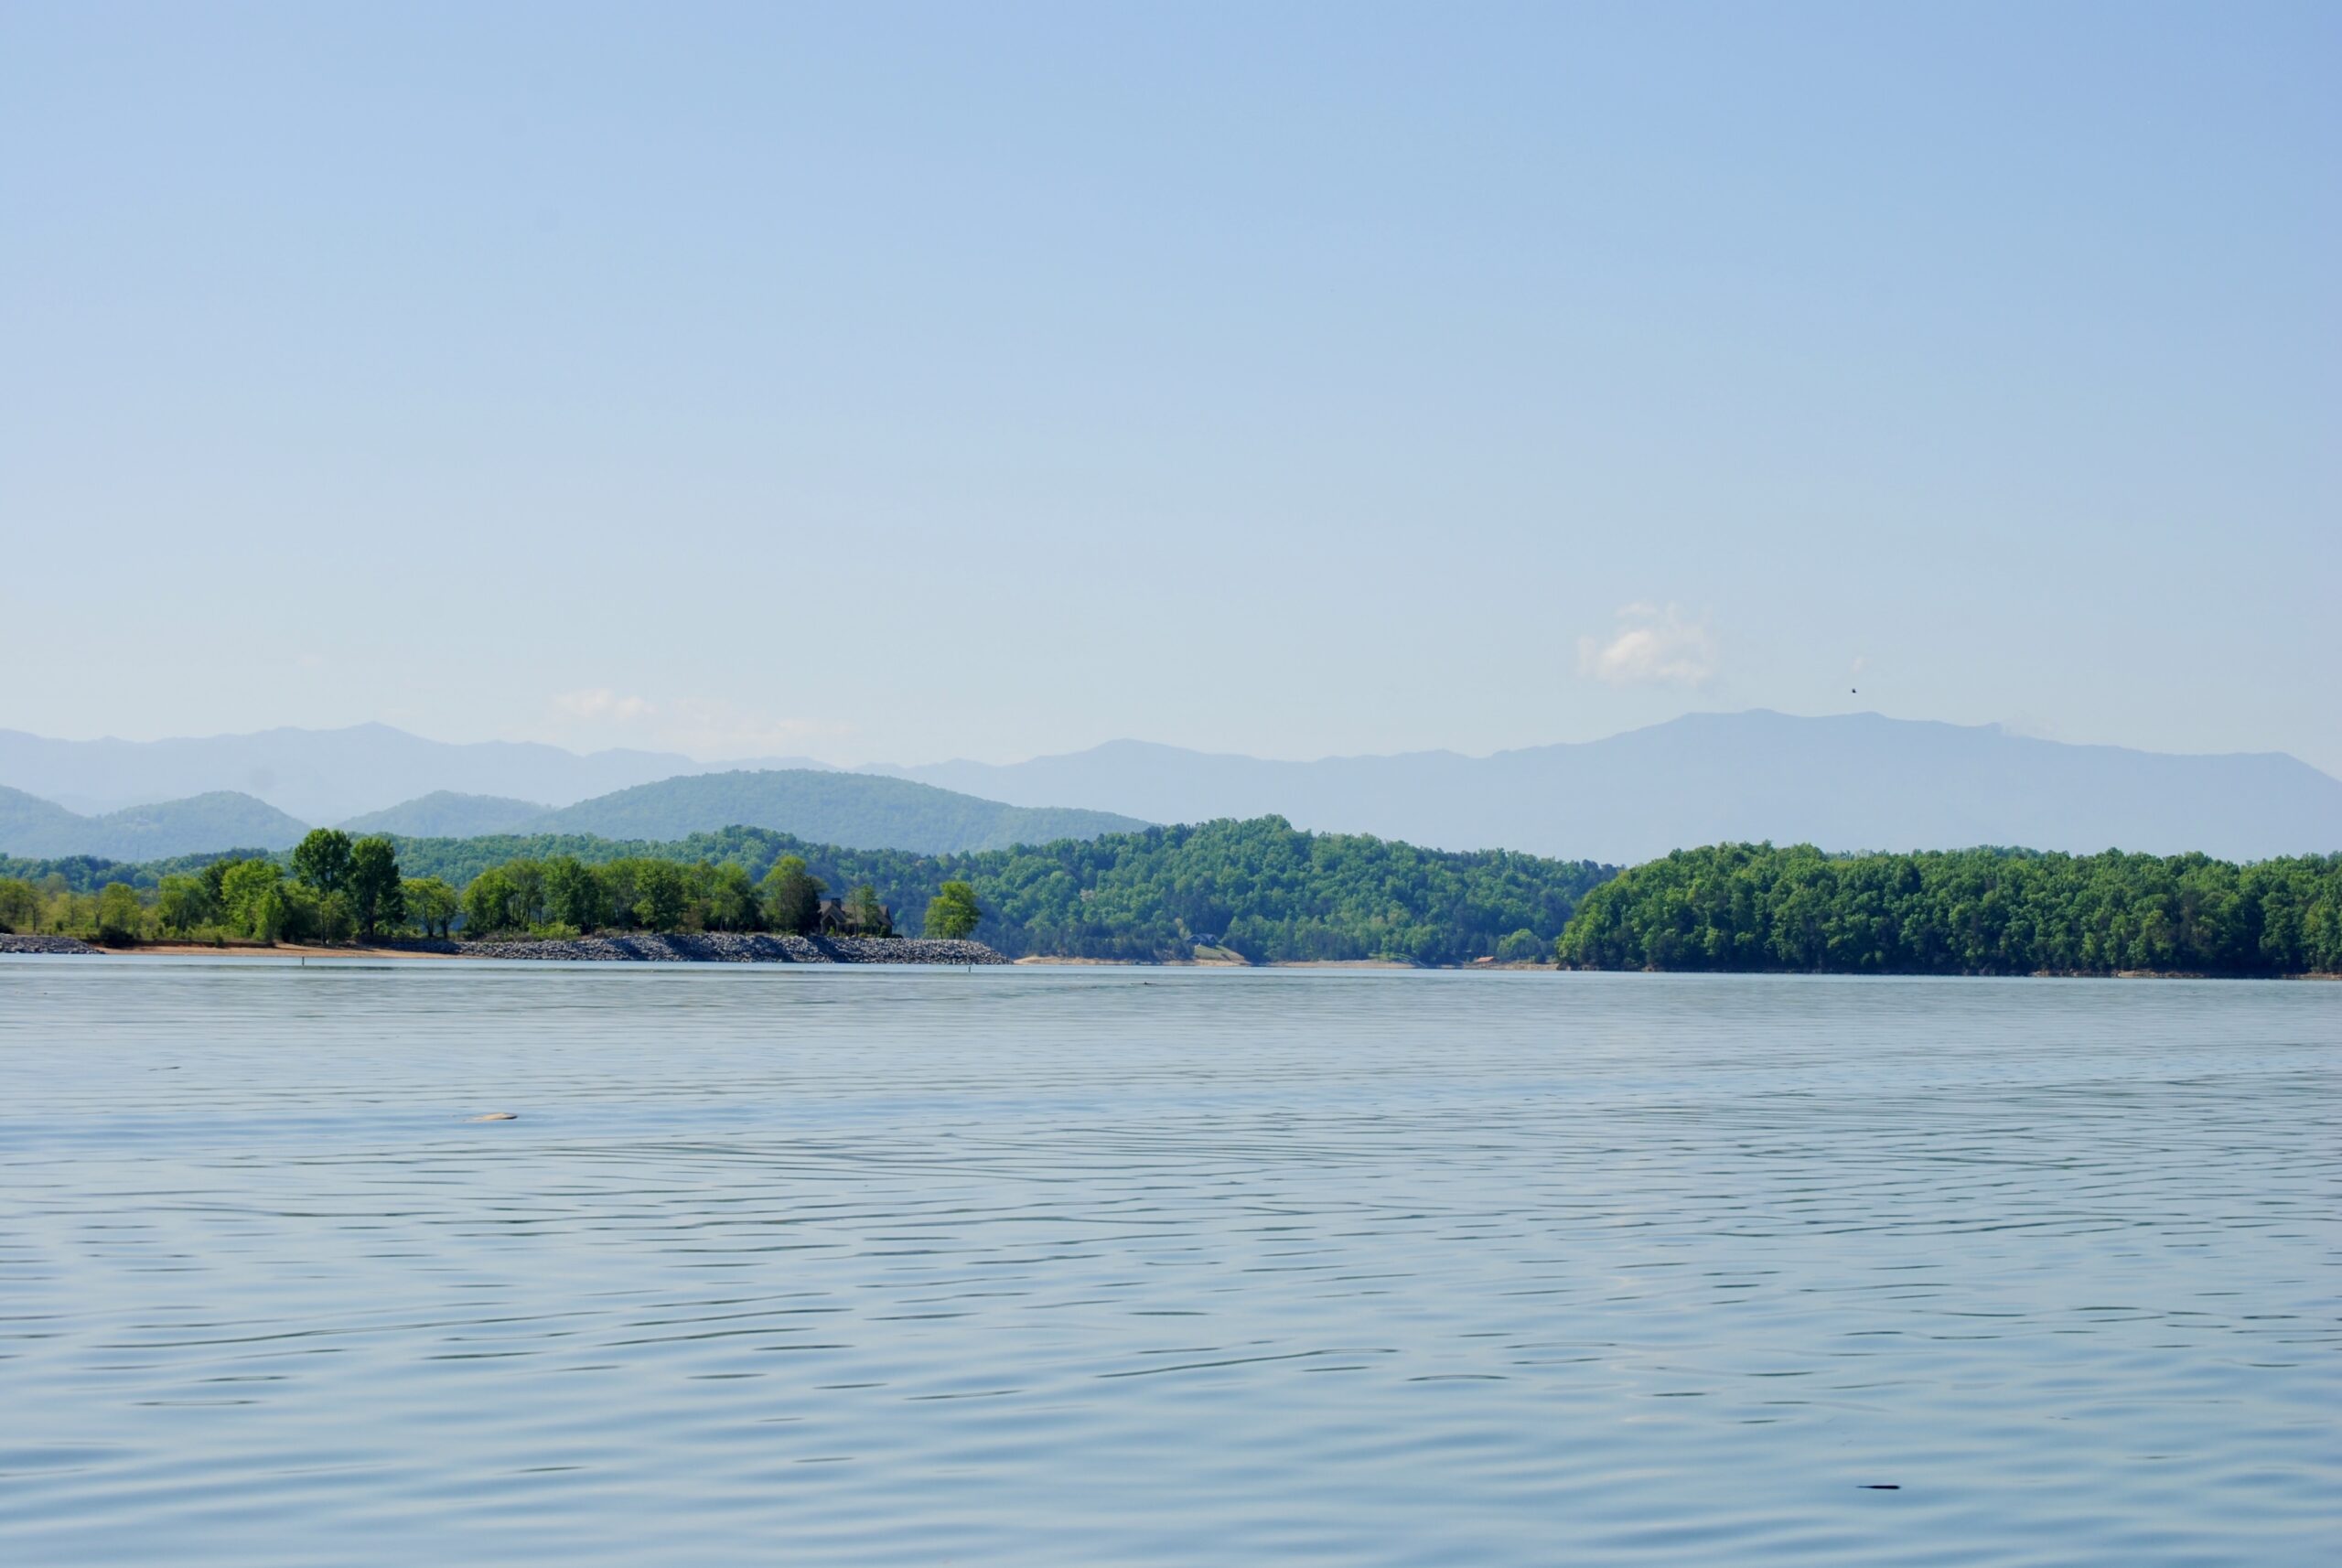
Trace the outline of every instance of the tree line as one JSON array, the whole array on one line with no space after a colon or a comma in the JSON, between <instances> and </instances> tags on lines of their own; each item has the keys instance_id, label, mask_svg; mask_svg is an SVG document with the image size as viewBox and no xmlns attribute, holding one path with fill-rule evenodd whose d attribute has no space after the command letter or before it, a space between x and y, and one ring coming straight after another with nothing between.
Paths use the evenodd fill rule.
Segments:
<instances>
[{"instance_id":1,"label":"tree line","mask_svg":"<svg viewBox=\"0 0 2342 1568\"><path fill-rule=\"evenodd\" d=\"M1382 959L1418 963L1459 963L1481 957L1546 959L1580 897L1613 873L1591 862L1560 862L1507 852L1445 853L1360 835L1309 833L1273 817L1155 829L1041 845L940 855L811 844L778 831L735 827L659 846L566 835L401 842L408 864L468 887L488 872L521 863L611 867L629 862L664 862L681 868L683 929L735 929L775 867L792 858L828 887L868 888L875 902L900 909L934 910L937 900L982 912L968 931L1006 954L1155 961L1188 958L1199 945L1224 949L1252 961ZM526 912L551 926L575 926L569 913L551 903Z\"/></svg>"},{"instance_id":2,"label":"tree line","mask_svg":"<svg viewBox=\"0 0 2342 1568\"><path fill-rule=\"evenodd\" d=\"M1938 974L2186 972L2243 976L2342 972L2342 855L2292 857L2238 865L2195 854L2164 857L2113 852L2083 856L2004 849L1831 857L1810 845L1732 844L1684 851L1634 867L1588 896L1556 945L1561 962L1585 968Z\"/></svg>"},{"instance_id":3,"label":"tree line","mask_svg":"<svg viewBox=\"0 0 2342 1568\"><path fill-rule=\"evenodd\" d=\"M807 935L818 932L877 939L897 936L892 909L871 882L857 883L840 900L824 901L829 883L811 874L804 856L781 854L756 878L737 860L682 860L648 855L622 855L596 865L567 853L541 857L519 856L480 871L464 888L460 901L465 934L474 937L518 934L559 940L607 930L771 932ZM927 904L924 930L930 937L956 940L970 935L983 917L973 891L966 881L945 881Z\"/></svg>"},{"instance_id":4,"label":"tree line","mask_svg":"<svg viewBox=\"0 0 2342 1568\"><path fill-rule=\"evenodd\" d=\"M0 931L55 931L114 944L157 939L342 942L406 937L572 937L601 931L816 931L879 938L896 936L892 911L868 882L825 904L826 886L799 855L779 855L755 882L736 862L623 855L592 865L571 854L520 856L484 868L460 886L440 875L403 875L397 842L384 834L354 839L339 830L319 828L282 857L233 853L137 880L108 877L92 888L76 888L60 870L46 871L38 883L22 876L0 877ZM983 917L972 887L949 879L927 903L926 933L955 940L971 934Z\"/></svg>"},{"instance_id":5,"label":"tree line","mask_svg":"<svg viewBox=\"0 0 2342 1568\"><path fill-rule=\"evenodd\" d=\"M976 937L1005 953L1146 961L1187 958L1203 945L1258 961L1380 959L1427 964L1547 957L1580 897L1613 873L1606 867L1502 852L1446 853L1359 835L1308 833L1271 817L1162 828L1039 846L941 855L815 845L771 830L734 828L658 845L571 835L500 835L461 840L389 839L400 876L398 915L374 905L375 932L566 935L602 930L802 930L827 901L833 929L873 932L887 929L886 909L923 911L929 934ZM259 885L272 885L285 910L272 929L282 940L359 929L355 900L330 906L347 917L327 921L328 894L305 880L299 849L281 857L246 856L194 867L78 869L81 881L111 880L153 928L202 930L207 919L230 937L260 940L271 929ZM42 873L81 914L48 918L81 920L87 929L103 893L64 892L65 870ZM203 897L188 902L188 880L204 885Z\"/></svg>"},{"instance_id":6,"label":"tree line","mask_svg":"<svg viewBox=\"0 0 2342 1568\"><path fill-rule=\"evenodd\" d=\"M1041 846L941 856L812 845L772 830L733 828L658 846L581 837L406 840L316 832L291 852L109 868L105 862L0 865L0 929L67 931L117 941L165 934L263 941L423 935L568 937L599 931L756 930L891 934L894 909L921 910L929 935L976 937L1007 954L1155 961L1220 948L1254 961L1377 958L1434 965L1487 958L1550 959L1582 968L1947 974L2187 972L2257 976L2342 972L2342 854L2236 865L2199 855L2068 854L2003 849L1838 856L1807 846L1723 845L1683 851L1627 871L1501 852L1444 853L1356 835L1304 833L1274 817L1167 828Z\"/></svg>"},{"instance_id":7,"label":"tree line","mask_svg":"<svg viewBox=\"0 0 2342 1568\"><path fill-rule=\"evenodd\" d=\"M22 875L0 875L0 930L48 930L80 935L111 944L161 938L343 942L405 932L415 910L426 918L451 909L456 890L435 878L414 881L403 876L394 843L383 834L354 839L338 829L317 829L280 858L258 852L233 852L215 857L184 856L125 875L110 875L91 888L107 864L81 857L45 869L38 881ZM68 870L83 872L79 886Z\"/></svg>"}]
</instances>

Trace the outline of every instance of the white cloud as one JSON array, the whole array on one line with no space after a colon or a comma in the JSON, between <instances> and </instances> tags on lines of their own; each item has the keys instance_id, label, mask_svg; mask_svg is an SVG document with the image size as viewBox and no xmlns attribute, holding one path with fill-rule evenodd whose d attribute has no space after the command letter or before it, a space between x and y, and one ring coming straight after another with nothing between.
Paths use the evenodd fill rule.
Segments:
<instances>
[{"instance_id":1,"label":"white cloud","mask_svg":"<svg viewBox=\"0 0 2342 1568\"><path fill-rule=\"evenodd\" d=\"M601 722L631 723L650 718L656 714L656 708L648 699L636 695L623 695L608 688L595 688L559 693L552 698L552 704L556 712L569 718Z\"/></svg>"},{"instance_id":2,"label":"white cloud","mask_svg":"<svg viewBox=\"0 0 2342 1568\"><path fill-rule=\"evenodd\" d=\"M1704 618L1687 619L1680 606L1635 603L1619 608L1611 635L1606 639L1585 635L1579 639L1579 673L1616 685L1667 684L1698 686L1714 678L1718 666L1717 639Z\"/></svg>"}]
</instances>

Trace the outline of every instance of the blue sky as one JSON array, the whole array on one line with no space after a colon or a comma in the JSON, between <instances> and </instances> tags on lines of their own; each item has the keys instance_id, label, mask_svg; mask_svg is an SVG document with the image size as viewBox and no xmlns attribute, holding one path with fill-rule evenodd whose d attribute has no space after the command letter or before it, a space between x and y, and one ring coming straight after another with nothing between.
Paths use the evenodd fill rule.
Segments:
<instances>
[{"instance_id":1,"label":"blue sky","mask_svg":"<svg viewBox=\"0 0 2342 1568\"><path fill-rule=\"evenodd\" d=\"M9 645L0 727L142 736L381 719L429 735L865 759L1011 758L1127 736L1279 757L1584 739L1696 708L1882 711L2176 750L2283 749L2342 773L2342 12L2329 6L344 6L25 5L0 14L0 631Z\"/></svg>"}]
</instances>

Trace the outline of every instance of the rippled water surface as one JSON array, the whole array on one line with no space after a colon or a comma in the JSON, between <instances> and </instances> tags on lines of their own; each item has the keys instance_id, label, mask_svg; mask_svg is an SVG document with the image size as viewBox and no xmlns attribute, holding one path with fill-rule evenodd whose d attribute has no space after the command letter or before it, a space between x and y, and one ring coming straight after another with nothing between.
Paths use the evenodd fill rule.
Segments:
<instances>
[{"instance_id":1,"label":"rippled water surface","mask_svg":"<svg viewBox=\"0 0 2342 1568\"><path fill-rule=\"evenodd\" d=\"M0 961L0 1560L13 1563L2315 1563L2341 1550L2342 985L2195 983L1918 982L1352 972L904 972L437 964L336 968L87 959Z\"/></svg>"}]
</instances>

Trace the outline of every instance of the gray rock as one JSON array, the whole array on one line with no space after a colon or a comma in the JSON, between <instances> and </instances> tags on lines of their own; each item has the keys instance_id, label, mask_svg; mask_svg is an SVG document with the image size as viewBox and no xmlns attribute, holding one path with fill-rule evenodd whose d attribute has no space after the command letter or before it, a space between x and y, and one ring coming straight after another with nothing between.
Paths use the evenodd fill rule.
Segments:
<instances>
[{"instance_id":1,"label":"gray rock","mask_svg":"<svg viewBox=\"0 0 2342 1568\"><path fill-rule=\"evenodd\" d=\"M95 954L103 950L78 939L69 937L0 933L0 954Z\"/></svg>"},{"instance_id":2,"label":"gray rock","mask_svg":"<svg viewBox=\"0 0 2342 1568\"><path fill-rule=\"evenodd\" d=\"M405 950L468 957L548 961L693 961L809 963L1005 964L1012 961L983 943L918 939L823 938L773 933L612 934L565 940L511 940L480 941L448 940L388 943Z\"/></svg>"}]
</instances>

